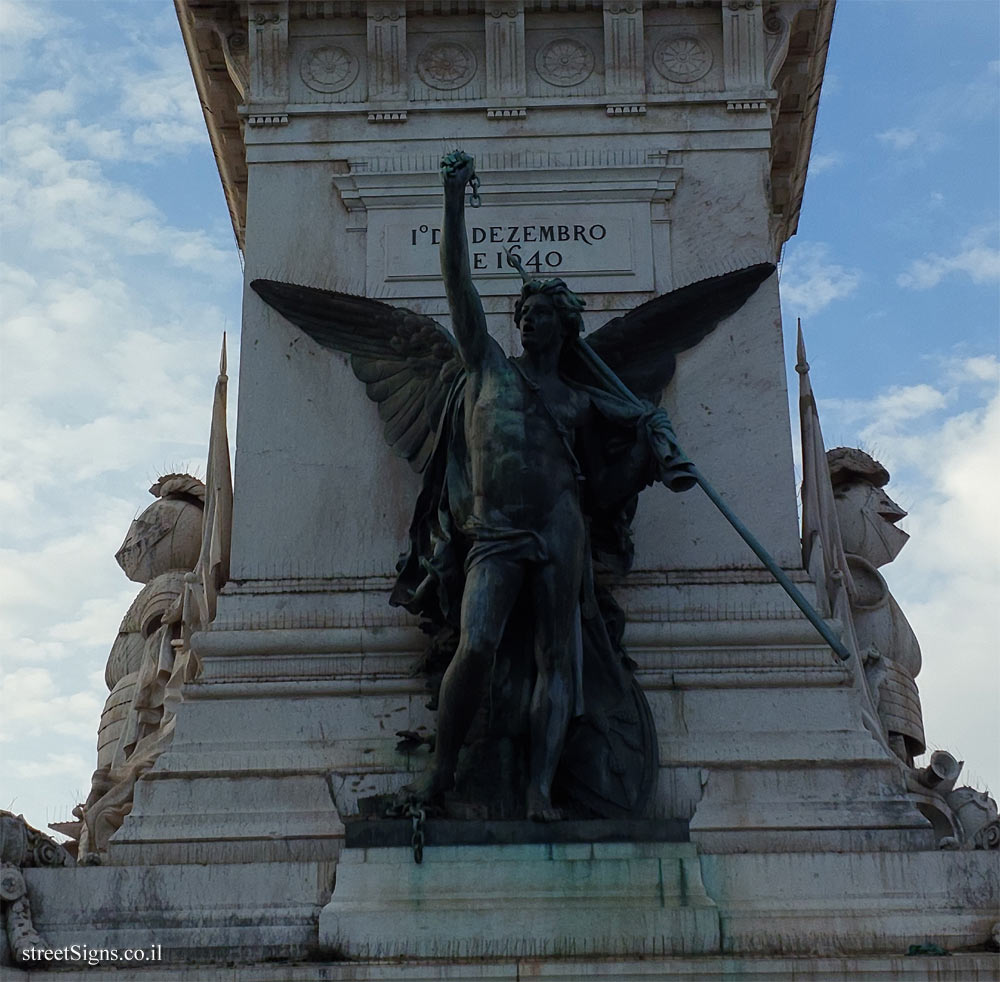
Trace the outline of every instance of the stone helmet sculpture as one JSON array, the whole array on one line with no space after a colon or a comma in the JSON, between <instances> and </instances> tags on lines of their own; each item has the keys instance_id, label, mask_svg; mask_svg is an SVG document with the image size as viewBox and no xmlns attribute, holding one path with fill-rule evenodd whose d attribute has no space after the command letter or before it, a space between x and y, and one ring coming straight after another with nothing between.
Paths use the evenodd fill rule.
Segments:
<instances>
[{"instance_id":1,"label":"stone helmet sculpture","mask_svg":"<svg viewBox=\"0 0 1000 982\"><path fill-rule=\"evenodd\" d=\"M200 551L206 486L198 479L186 474L168 474L159 478L149 490L158 499L146 508L132 523L124 540L116 555L116 559L130 581L149 584L155 577L172 570L190 570L196 565Z\"/></svg>"},{"instance_id":2,"label":"stone helmet sculpture","mask_svg":"<svg viewBox=\"0 0 1000 982\"><path fill-rule=\"evenodd\" d=\"M884 466L860 449L840 447L827 452L831 481L837 503L837 516L845 552L861 556L877 568L894 560L910 536L895 524L908 514L886 494L883 488L889 481L889 474Z\"/></svg>"}]
</instances>

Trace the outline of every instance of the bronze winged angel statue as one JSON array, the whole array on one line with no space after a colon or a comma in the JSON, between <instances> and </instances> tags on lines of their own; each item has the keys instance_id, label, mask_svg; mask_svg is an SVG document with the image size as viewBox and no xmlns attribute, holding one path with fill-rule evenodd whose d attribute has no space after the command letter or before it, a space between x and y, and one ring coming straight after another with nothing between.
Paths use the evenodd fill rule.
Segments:
<instances>
[{"instance_id":1,"label":"bronze winged angel statue","mask_svg":"<svg viewBox=\"0 0 1000 982\"><path fill-rule=\"evenodd\" d=\"M444 195L441 265L455 336L429 317L362 297L265 280L251 283L264 300L321 345L350 355L352 369L378 407L386 440L423 478L391 602L425 618L434 637L425 666L436 682L437 730L431 765L398 799L423 806L449 792L487 805L489 815L550 821L565 817L641 817L652 799L658 766L653 718L622 645L623 614L595 577L595 569L624 574L633 559L630 526L639 491L658 479L677 492L695 484L665 412L655 405L674 372L675 354L691 347L742 305L775 268L766 263L697 283L646 303L580 341L584 301L560 279L526 281L513 311L524 354L509 358L489 333L483 307L471 275L464 211L465 186L475 177L473 158L457 150L441 160ZM627 398L607 384L608 366L641 398Z\"/></svg>"}]
</instances>

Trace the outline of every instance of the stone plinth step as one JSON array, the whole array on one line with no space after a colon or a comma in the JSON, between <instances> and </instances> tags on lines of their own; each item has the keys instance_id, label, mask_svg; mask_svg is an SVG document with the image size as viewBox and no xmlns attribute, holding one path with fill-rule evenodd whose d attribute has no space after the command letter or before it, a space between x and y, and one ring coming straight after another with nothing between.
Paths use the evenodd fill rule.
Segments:
<instances>
[{"instance_id":1,"label":"stone plinth step","mask_svg":"<svg viewBox=\"0 0 1000 982\"><path fill-rule=\"evenodd\" d=\"M487 960L448 965L440 962L356 963L348 962L262 963L220 967L202 965L149 967L130 971L129 982L339 982L516 982L529 978L537 982L708 982L914 982L996 982L996 954L980 952L940 957L922 957L857 955L833 957L673 957L637 959L556 959ZM59 971L58 982L123 982L121 970L95 967ZM3 982L49 982L53 977L51 970L23 971L9 968Z\"/></svg>"},{"instance_id":2,"label":"stone plinth step","mask_svg":"<svg viewBox=\"0 0 1000 982\"><path fill-rule=\"evenodd\" d=\"M693 844L658 842L598 842L501 845L427 846L418 865L411 847L346 848L340 857L334 894L319 916L319 947L343 957L369 959L408 957L445 959L530 957L641 956L714 953L720 950L719 914L702 883L700 860Z\"/></svg>"},{"instance_id":3,"label":"stone plinth step","mask_svg":"<svg viewBox=\"0 0 1000 982\"><path fill-rule=\"evenodd\" d=\"M493 820L471 821L443 818L428 818L424 823L424 842L428 846L539 844L547 843L662 842L690 842L688 821L684 819L632 820L568 820L550 823L542 823L529 820ZM405 846L410 845L413 830L410 818L349 819L344 819L346 848L362 848Z\"/></svg>"}]
</instances>

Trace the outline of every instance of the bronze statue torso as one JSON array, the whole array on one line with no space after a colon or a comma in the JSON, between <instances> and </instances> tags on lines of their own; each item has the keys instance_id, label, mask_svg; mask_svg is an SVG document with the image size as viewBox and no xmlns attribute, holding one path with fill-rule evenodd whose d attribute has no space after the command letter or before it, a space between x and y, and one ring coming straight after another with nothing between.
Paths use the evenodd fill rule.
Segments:
<instances>
[{"instance_id":1,"label":"bronze statue torso","mask_svg":"<svg viewBox=\"0 0 1000 982\"><path fill-rule=\"evenodd\" d=\"M544 388L527 376L515 360L505 358L497 345L480 370L470 374L466 392L466 436L469 454L475 520L490 527L503 526L543 532L558 513L568 508L578 510L579 467L572 449L576 429L586 421L590 408L589 400L556 378L548 380Z\"/></svg>"}]
</instances>

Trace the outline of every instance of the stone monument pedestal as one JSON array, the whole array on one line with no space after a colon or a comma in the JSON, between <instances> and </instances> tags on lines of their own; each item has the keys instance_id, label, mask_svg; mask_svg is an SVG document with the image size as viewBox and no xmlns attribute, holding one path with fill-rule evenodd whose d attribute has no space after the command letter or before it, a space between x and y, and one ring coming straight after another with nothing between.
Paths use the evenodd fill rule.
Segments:
<instances>
[{"instance_id":1,"label":"stone monument pedestal","mask_svg":"<svg viewBox=\"0 0 1000 982\"><path fill-rule=\"evenodd\" d=\"M341 957L369 959L402 958L463 960L476 958L691 955L718 952L720 944L719 911L703 886L700 861L694 844L649 842L428 846L419 865L409 847L347 848L341 853L333 897L319 915L319 947Z\"/></svg>"},{"instance_id":2,"label":"stone monument pedestal","mask_svg":"<svg viewBox=\"0 0 1000 982\"><path fill-rule=\"evenodd\" d=\"M998 895L996 814L968 788L966 806L989 819L961 839L946 821L942 777L916 771L879 715L860 647L841 662L705 496L644 492L634 516L631 572L602 581L621 607L621 634L655 723L660 776L648 815L619 840L595 830L559 842L558 823L507 836L439 838L430 820L421 863L416 863L406 822L381 839L363 818L365 799L393 795L427 766L426 754L400 750L399 735L432 733L436 725L419 672L429 642L416 617L388 604L421 477L386 448L385 422L345 358L323 350L248 288L257 277L367 295L449 323L440 269L441 155L460 139L482 178L481 208L467 216L472 264L488 327L500 346L516 354L515 283L502 255L509 244L540 279L558 275L586 298L585 332L688 283L776 258L797 225L833 13L829 0L721 3L449 3L177 0L178 12L246 270L230 575L211 625L190 639L201 673L185 685L171 745L135 786L133 808L108 844L104 867L24 869L36 929L51 947L162 948L163 961L127 974L151 982L407 982L495 980L913 980L995 979ZM662 402L689 457L835 631L852 632L852 609L830 592L841 535L799 537L777 279L771 276L731 318L680 354ZM61 966L63 982L122 979L122 966ZM3 977L31 982L51 967L38 962ZM814 442L834 509L818 420Z\"/></svg>"}]
</instances>

